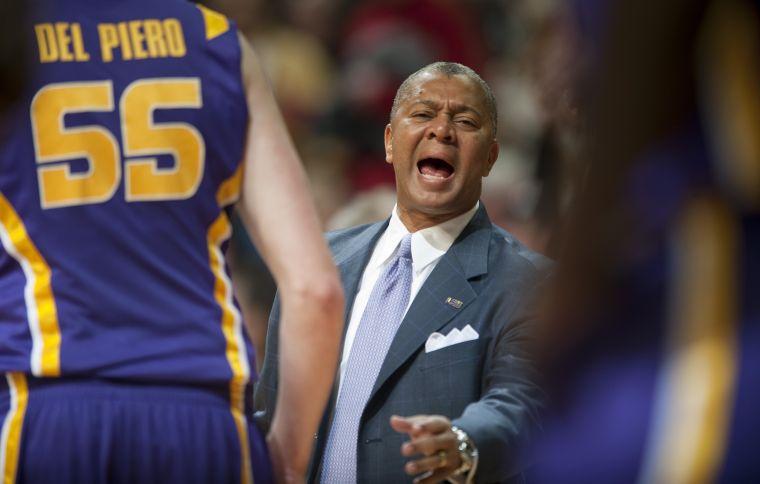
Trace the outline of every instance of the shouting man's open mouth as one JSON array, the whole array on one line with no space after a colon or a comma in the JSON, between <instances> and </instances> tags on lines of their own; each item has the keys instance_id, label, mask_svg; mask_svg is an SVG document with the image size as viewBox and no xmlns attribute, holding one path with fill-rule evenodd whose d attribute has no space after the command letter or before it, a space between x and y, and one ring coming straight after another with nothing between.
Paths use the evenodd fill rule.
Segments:
<instances>
[{"instance_id":1,"label":"shouting man's open mouth","mask_svg":"<svg viewBox=\"0 0 760 484\"><path fill-rule=\"evenodd\" d=\"M437 158L425 158L417 162L417 169L424 178L443 181L451 177L455 170L453 166L444 160Z\"/></svg>"}]
</instances>

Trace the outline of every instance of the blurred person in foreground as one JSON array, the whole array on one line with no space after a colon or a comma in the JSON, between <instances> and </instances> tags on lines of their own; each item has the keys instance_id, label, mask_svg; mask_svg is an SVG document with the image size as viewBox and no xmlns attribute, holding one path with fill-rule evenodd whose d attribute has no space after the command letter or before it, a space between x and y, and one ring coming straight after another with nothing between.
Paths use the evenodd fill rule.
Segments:
<instances>
[{"instance_id":1,"label":"blurred person in foreground","mask_svg":"<svg viewBox=\"0 0 760 484\"><path fill-rule=\"evenodd\" d=\"M576 7L586 26L586 38L597 45L600 57L591 60L582 110L585 120L583 179L564 228L563 251L557 269L557 289L540 340L550 399L543 432L531 448L536 463L530 483L747 483L760 481L757 445L760 432L760 297L760 97L760 9L757 2L741 0L675 0L668 2L629 0L601 3L579 0Z\"/></svg>"},{"instance_id":2,"label":"blurred person in foreground","mask_svg":"<svg viewBox=\"0 0 760 484\"><path fill-rule=\"evenodd\" d=\"M300 483L309 459L313 434L323 413L336 366L342 314L342 292L310 200L305 177L255 54L224 16L184 1L66 2L34 1L25 37L34 55L25 93L6 113L12 129L0 147L0 366L5 375L0 397L3 422L0 453L4 482L271 482L273 478L264 438L250 420L254 356L232 293L224 256L231 229L229 215L236 206L279 284L283 309L280 398L267 438L276 480Z\"/></svg>"},{"instance_id":3,"label":"blurred person in foreground","mask_svg":"<svg viewBox=\"0 0 760 484\"><path fill-rule=\"evenodd\" d=\"M385 135L386 158L396 174L397 203L388 220L329 233L328 238L348 296L347 326L339 374L330 404L316 438L317 446L309 479L329 483L358 482L367 483L406 482L438 482L448 478L460 482L505 482L522 470L515 456L518 443L532 431L539 404L539 392L526 345L531 319L528 296L545 275L549 261L527 249L508 233L493 225L479 199L483 177L488 175L498 155L495 103L490 88L473 70L458 63L441 62L428 65L408 77L398 90ZM256 388L256 414L268 425L281 377L278 373L280 312L276 303L271 318L262 378Z\"/></svg>"}]
</instances>

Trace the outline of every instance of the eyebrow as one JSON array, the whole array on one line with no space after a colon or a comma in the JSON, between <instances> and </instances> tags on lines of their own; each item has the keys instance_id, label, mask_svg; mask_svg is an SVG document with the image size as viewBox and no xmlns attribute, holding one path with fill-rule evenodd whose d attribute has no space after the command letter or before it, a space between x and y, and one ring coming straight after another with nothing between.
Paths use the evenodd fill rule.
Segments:
<instances>
[{"instance_id":1,"label":"eyebrow","mask_svg":"<svg viewBox=\"0 0 760 484\"><path fill-rule=\"evenodd\" d=\"M468 105L457 103L450 103L455 113L467 112L471 112L478 116L478 117L482 117L482 115L479 111L472 107ZM440 107L440 103L435 101L423 99L423 100L412 101L412 106L415 104L422 104L433 109L437 109Z\"/></svg>"}]
</instances>

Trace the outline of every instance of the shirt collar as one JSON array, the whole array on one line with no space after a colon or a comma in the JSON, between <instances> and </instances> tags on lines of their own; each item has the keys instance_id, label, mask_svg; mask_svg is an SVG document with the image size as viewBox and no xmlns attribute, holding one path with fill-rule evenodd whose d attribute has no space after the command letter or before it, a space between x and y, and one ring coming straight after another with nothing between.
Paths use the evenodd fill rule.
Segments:
<instances>
[{"instance_id":1,"label":"shirt collar","mask_svg":"<svg viewBox=\"0 0 760 484\"><path fill-rule=\"evenodd\" d=\"M445 254L470 221L479 207L479 201L470 210L458 216L437 225L420 230L412 234L411 246L414 272L419 272ZM394 206L388 226L378 242L369 264L370 267L376 267L385 263L395 252L402 238L409 233L406 227L400 219L397 212L397 206Z\"/></svg>"}]
</instances>

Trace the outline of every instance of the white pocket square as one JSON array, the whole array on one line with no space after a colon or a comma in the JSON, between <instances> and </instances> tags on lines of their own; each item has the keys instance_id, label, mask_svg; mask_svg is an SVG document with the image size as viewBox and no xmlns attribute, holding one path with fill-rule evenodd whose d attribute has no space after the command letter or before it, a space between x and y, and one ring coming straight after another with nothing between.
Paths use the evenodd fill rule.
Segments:
<instances>
[{"instance_id":1,"label":"white pocket square","mask_svg":"<svg viewBox=\"0 0 760 484\"><path fill-rule=\"evenodd\" d=\"M460 330L456 328L453 329L446 335L436 332L432 333L428 338L425 345L425 352L428 353L450 346L461 343L478 339L480 335L468 324Z\"/></svg>"}]
</instances>

